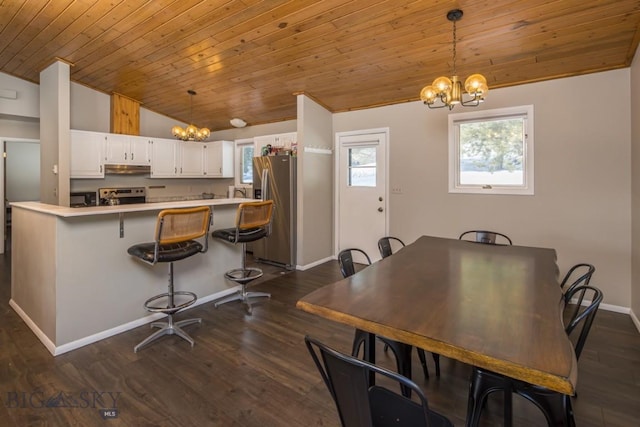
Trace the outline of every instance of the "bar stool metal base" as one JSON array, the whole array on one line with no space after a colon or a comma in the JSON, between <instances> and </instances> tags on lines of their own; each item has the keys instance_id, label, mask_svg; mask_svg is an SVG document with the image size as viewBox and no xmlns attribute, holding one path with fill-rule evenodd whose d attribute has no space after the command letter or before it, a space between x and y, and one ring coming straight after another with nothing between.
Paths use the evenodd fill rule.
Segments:
<instances>
[{"instance_id":1,"label":"bar stool metal base","mask_svg":"<svg viewBox=\"0 0 640 427\"><path fill-rule=\"evenodd\" d=\"M150 312L159 312L167 314L168 321L151 322L151 327L161 328L152 334L134 347L134 353L143 347L165 335L176 335L182 338L194 346L194 341L187 333L182 330L182 327L197 323L203 323L200 318L185 319L180 321L174 322L173 315L177 312L195 303L197 297L195 293L186 291L177 291L159 294L150 298L144 303L145 309ZM157 306L152 304L156 301L167 297L168 301L167 306ZM185 296L189 298L186 301L176 306L175 301L175 296Z\"/></svg>"},{"instance_id":2,"label":"bar stool metal base","mask_svg":"<svg viewBox=\"0 0 640 427\"><path fill-rule=\"evenodd\" d=\"M215 308L223 304L234 301L240 301L247 305L247 314L252 314L252 308L251 301L252 299L265 297L270 299L271 295L269 293L248 291L246 289L247 284L253 280L263 276L262 270L257 268L241 268L227 271L224 277L241 285L241 289L235 293L222 298L213 303Z\"/></svg>"},{"instance_id":3,"label":"bar stool metal base","mask_svg":"<svg viewBox=\"0 0 640 427\"><path fill-rule=\"evenodd\" d=\"M151 323L151 327L161 328L149 336L134 347L134 352L136 352L143 347L165 335L176 335L182 338L191 344L193 348L195 341L181 328L196 323L202 323L202 319L198 318L187 319L176 322L173 319L173 314L168 314L168 322L155 322Z\"/></svg>"}]
</instances>

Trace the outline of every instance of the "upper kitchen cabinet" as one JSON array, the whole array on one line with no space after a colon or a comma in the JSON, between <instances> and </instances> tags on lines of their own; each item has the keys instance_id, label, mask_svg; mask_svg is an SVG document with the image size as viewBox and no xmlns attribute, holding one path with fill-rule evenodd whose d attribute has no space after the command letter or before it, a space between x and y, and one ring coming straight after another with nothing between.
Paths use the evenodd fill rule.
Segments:
<instances>
[{"instance_id":1,"label":"upper kitchen cabinet","mask_svg":"<svg viewBox=\"0 0 640 427\"><path fill-rule=\"evenodd\" d=\"M178 174L183 177L203 177L205 174L204 168L205 148L205 144L198 142L179 142L180 151L179 162L179 167Z\"/></svg>"},{"instance_id":2,"label":"upper kitchen cabinet","mask_svg":"<svg viewBox=\"0 0 640 427\"><path fill-rule=\"evenodd\" d=\"M216 141L204 143L204 174L206 177L217 178L234 178L234 145L233 141L220 140L222 141Z\"/></svg>"},{"instance_id":3,"label":"upper kitchen cabinet","mask_svg":"<svg viewBox=\"0 0 640 427\"><path fill-rule=\"evenodd\" d=\"M106 134L105 155L105 164L149 165L151 162L151 146L149 138L129 135L117 134Z\"/></svg>"},{"instance_id":4,"label":"upper kitchen cabinet","mask_svg":"<svg viewBox=\"0 0 640 427\"><path fill-rule=\"evenodd\" d=\"M176 177L178 174L178 141L167 139L151 139L151 157L152 157L150 178L159 178Z\"/></svg>"},{"instance_id":5,"label":"upper kitchen cabinet","mask_svg":"<svg viewBox=\"0 0 640 427\"><path fill-rule=\"evenodd\" d=\"M70 178L104 178L104 173L103 162L105 139L104 134L100 133L80 130L71 130L70 165Z\"/></svg>"}]
</instances>

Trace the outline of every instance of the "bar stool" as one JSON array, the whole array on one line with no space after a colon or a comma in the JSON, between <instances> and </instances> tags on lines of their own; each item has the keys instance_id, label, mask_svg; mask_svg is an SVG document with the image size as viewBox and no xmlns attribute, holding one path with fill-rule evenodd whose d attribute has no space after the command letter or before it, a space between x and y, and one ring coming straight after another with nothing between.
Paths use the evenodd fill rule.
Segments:
<instances>
[{"instance_id":1,"label":"bar stool","mask_svg":"<svg viewBox=\"0 0 640 427\"><path fill-rule=\"evenodd\" d=\"M167 314L167 322L151 322L151 327L161 328L134 347L135 352L155 340L165 335L177 335L187 341L193 346L195 341L183 331L182 327L195 323L202 323L200 318L188 319L174 322L173 316L179 311L193 304L197 299L196 294L190 291L174 291L174 274L173 263L208 250L208 233L211 220L211 211L208 206L183 209L169 209L160 211L157 218L154 241L135 245L128 248L128 253L146 263L153 265L157 263L168 263L169 277L168 291L152 297L145 301L144 306L147 311ZM186 301L176 304L177 295ZM165 305L155 305L159 300L167 301ZM198 241L203 236L205 237L202 242Z\"/></svg>"},{"instance_id":2,"label":"bar stool","mask_svg":"<svg viewBox=\"0 0 640 427\"><path fill-rule=\"evenodd\" d=\"M213 237L232 244L242 243L242 267L225 272L225 278L238 284L242 287L235 293L217 300L214 304L216 308L224 303L235 301L241 301L247 305L247 313L252 314L251 299L263 297L270 298L270 294L262 292L250 292L246 290L247 284L263 275L262 269L246 267L246 243L255 241L267 237L271 234L271 222L273 210L273 200L240 203L237 210L235 227L215 230L211 233Z\"/></svg>"}]
</instances>

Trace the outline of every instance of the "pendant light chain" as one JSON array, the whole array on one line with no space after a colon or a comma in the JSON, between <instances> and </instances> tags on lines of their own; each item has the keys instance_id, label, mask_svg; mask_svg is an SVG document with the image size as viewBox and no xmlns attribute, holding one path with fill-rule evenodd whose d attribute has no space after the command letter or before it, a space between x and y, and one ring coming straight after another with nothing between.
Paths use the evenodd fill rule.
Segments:
<instances>
[{"instance_id":1,"label":"pendant light chain","mask_svg":"<svg viewBox=\"0 0 640 427\"><path fill-rule=\"evenodd\" d=\"M457 38L456 31L456 22L454 19L453 24L453 75L455 76L457 75L456 64L456 55L457 57L456 42Z\"/></svg>"}]
</instances>

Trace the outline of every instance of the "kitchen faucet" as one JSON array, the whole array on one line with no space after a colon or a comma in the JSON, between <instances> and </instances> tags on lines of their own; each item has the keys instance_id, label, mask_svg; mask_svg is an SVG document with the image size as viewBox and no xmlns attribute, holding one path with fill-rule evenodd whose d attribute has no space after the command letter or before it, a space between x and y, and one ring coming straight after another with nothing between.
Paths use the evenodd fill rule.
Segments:
<instances>
[{"instance_id":1,"label":"kitchen faucet","mask_svg":"<svg viewBox=\"0 0 640 427\"><path fill-rule=\"evenodd\" d=\"M235 193L239 192L243 197L244 198L246 198L246 189L242 188L235 188L234 192L234 196L235 198Z\"/></svg>"}]
</instances>

